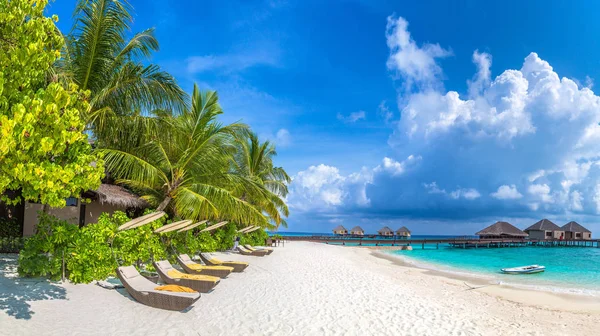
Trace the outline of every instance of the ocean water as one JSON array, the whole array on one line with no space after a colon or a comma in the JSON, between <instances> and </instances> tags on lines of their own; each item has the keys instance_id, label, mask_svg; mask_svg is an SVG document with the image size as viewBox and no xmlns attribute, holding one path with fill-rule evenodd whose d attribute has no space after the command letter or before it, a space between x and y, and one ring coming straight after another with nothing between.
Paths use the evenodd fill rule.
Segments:
<instances>
[{"instance_id":1,"label":"ocean water","mask_svg":"<svg viewBox=\"0 0 600 336\"><path fill-rule=\"evenodd\" d=\"M578 294L585 294L600 296L600 249L588 247L526 247L465 249L445 247L440 246L440 250L430 247L423 250L418 246L413 246L414 250L410 251L397 251L389 252L401 257L406 261L420 267L480 277L520 287L534 287L540 289ZM501 273L500 269L504 268L522 266L536 264L546 266L546 271L542 273L522 275L510 275Z\"/></svg>"}]
</instances>

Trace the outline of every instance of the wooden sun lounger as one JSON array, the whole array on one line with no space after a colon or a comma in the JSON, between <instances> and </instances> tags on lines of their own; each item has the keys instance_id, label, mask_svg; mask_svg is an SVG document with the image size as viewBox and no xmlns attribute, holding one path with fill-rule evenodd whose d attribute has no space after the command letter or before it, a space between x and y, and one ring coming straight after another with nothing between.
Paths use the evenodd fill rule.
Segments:
<instances>
[{"instance_id":1,"label":"wooden sun lounger","mask_svg":"<svg viewBox=\"0 0 600 336\"><path fill-rule=\"evenodd\" d=\"M177 262L187 273L194 274L209 275L218 277L223 278L227 277L234 269L233 267L223 266L224 265L214 266L208 266L192 261L190 257L186 254L182 254L177 257Z\"/></svg>"},{"instance_id":2,"label":"wooden sun lounger","mask_svg":"<svg viewBox=\"0 0 600 336\"><path fill-rule=\"evenodd\" d=\"M256 247L251 246L246 244L244 247L251 251L267 251L267 255L269 255L274 251L272 248Z\"/></svg>"},{"instance_id":3,"label":"wooden sun lounger","mask_svg":"<svg viewBox=\"0 0 600 336\"><path fill-rule=\"evenodd\" d=\"M251 251L242 246L238 246L237 248L240 253L240 254L250 256L258 256L262 257L266 255L267 255L268 252L266 251L258 251L260 250Z\"/></svg>"},{"instance_id":4,"label":"wooden sun lounger","mask_svg":"<svg viewBox=\"0 0 600 336\"><path fill-rule=\"evenodd\" d=\"M222 261L212 257L209 255L204 253L200 253L199 255L201 259L206 265L217 266L224 266L233 267L233 272L242 272L247 268L249 264L244 262L234 261Z\"/></svg>"},{"instance_id":5,"label":"wooden sun lounger","mask_svg":"<svg viewBox=\"0 0 600 336\"><path fill-rule=\"evenodd\" d=\"M200 297L200 293L174 292L156 290L157 284L150 281L145 278L136 270L134 266L128 266L126 267L118 267L116 273L121 282L129 294L137 301L143 304L156 308L178 311L184 310L197 301Z\"/></svg>"},{"instance_id":6,"label":"wooden sun lounger","mask_svg":"<svg viewBox=\"0 0 600 336\"><path fill-rule=\"evenodd\" d=\"M219 282L221 278L205 275L191 275L180 272L173 267L168 260L161 260L163 261L154 262L153 265L163 281L168 284L178 285L188 287L202 293L206 293L213 289ZM181 276L182 277L169 275L170 271ZM184 278L190 276L193 278Z\"/></svg>"}]
</instances>

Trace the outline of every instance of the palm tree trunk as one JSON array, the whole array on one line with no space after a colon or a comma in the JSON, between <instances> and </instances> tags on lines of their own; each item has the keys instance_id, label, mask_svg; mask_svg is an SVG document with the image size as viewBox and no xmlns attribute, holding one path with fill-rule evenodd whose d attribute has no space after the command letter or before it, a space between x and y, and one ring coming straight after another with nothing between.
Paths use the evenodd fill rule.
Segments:
<instances>
[{"instance_id":1,"label":"palm tree trunk","mask_svg":"<svg viewBox=\"0 0 600 336\"><path fill-rule=\"evenodd\" d=\"M172 198L169 196L167 196L159 205L157 209L155 210L159 211L163 211L167 206L170 202Z\"/></svg>"}]
</instances>

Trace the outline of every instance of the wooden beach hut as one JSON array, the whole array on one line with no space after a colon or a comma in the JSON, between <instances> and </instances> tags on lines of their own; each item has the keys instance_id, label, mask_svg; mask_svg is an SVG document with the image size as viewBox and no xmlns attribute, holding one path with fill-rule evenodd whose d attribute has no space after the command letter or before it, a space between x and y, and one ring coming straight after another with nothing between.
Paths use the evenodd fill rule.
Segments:
<instances>
[{"instance_id":1,"label":"wooden beach hut","mask_svg":"<svg viewBox=\"0 0 600 336\"><path fill-rule=\"evenodd\" d=\"M348 232L341 224L333 229L333 233L336 235L344 235L348 234Z\"/></svg>"},{"instance_id":2,"label":"wooden beach hut","mask_svg":"<svg viewBox=\"0 0 600 336\"><path fill-rule=\"evenodd\" d=\"M527 237L527 234L511 224L503 221L499 221L495 223L476 233L481 239L516 239L523 238Z\"/></svg>"},{"instance_id":3,"label":"wooden beach hut","mask_svg":"<svg viewBox=\"0 0 600 336\"><path fill-rule=\"evenodd\" d=\"M384 227L378 231L378 234L382 236L392 236L394 235L394 231L388 227L386 226Z\"/></svg>"},{"instance_id":4,"label":"wooden beach hut","mask_svg":"<svg viewBox=\"0 0 600 336\"><path fill-rule=\"evenodd\" d=\"M403 226L396 231L396 235L400 237L407 238L408 238L412 235L411 234L410 230Z\"/></svg>"},{"instance_id":5,"label":"wooden beach hut","mask_svg":"<svg viewBox=\"0 0 600 336\"><path fill-rule=\"evenodd\" d=\"M584 240L591 240L591 231L587 229L575 221L571 221L560 228L565 231L565 239Z\"/></svg>"},{"instance_id":6,"label":"wooden beach hut","mask_svg":"<svg viewBox=\"0 0 600 336\"><path fill-rule=\"evenodd\" d=\"M360 226L356 226L350 230L350 234L355 235L362 236L364 235L364 231Z\"/></svg>"},{"instance_id":7,"label":"wooden beach hut","mask_svg":"<svg viewBox=\"0 0 600 336\"><path fill-rule=\"evenodd\" d=\"M551 221L547 219L542 219L524 230L523 231L528 234L530 239L538 239L542 240L547 239L564 239L565 231L560 227Z\"/></svg>"}]
</instances>

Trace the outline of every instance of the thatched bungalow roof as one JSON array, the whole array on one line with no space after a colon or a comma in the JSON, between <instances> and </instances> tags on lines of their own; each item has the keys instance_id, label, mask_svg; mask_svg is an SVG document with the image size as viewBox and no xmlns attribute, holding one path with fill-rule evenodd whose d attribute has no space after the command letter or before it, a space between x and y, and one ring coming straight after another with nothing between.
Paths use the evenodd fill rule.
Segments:
<instances>
[{"instance_id":1,"label":"thatched bungalow roof","mask_svg":"<svg viewBox=\"0 0 600 336\"><path fill-rule=\"evenodd\" d=\"M354 233L359 232L364 233L364 231L360 226L356 226L349 231Z\"/></svg>"},{"instance_id":2,"label":"thatched bungalow roof","mask_svg":"<svg viewBox=\"0 0 600 336\"><path fill-rule=\"evenodd\" d=\"M384 227L377 232L380 234L386 234L393 233L393 230L386 226Z\"/></svg>"},{"instance_id":3,"label":"thatched bungalow roof","mask_svg":"<svg viewBox=\"0 0 600 336\"><path fill-rule=\"evenodd\" d=\"M483 236L505 236L522 237L526 237L527 234L511 224L503 221L499 221L492 225L491 225L484 229L476 233L476 235Z\"/></svg>"},{"instance_id":4,"label":"thatched bungalow roof","mask_svg":"<svg viewBox=\"0 0 600 336\"><path fill-rule=\"evenodd\" d=\"M140 198L136 195L121 186L108 184L101 184L97 190L89 192L94 195L95 195L100 203L113 205L130 208L130 207L137 208L142 208L148 206L147 202Z\"/></svg>"},{"instance_id":5,"label":"thatched bungalow roof","mask_svg":"<svg viewBox=\"0 0 600 336\"><path fill-rule=\"evenodd\" d=\"M563 231L559 226L547 219L543 219L528 227L527 229L523 230L524 232L535 231Z\"/></svg>"},{"instance_id":6,"label":"thatched bungalow roof","mask_svg":"<svg viewBox=\"0 0 600 336\"><path fill-rule=\"evenodd\" d=\"M339 225L333 229L334 232L345 231L347 231L346 228L341 225Z\"/></svg>"},{"instance_id":7,"label":"thatched bungalow roof","mask_svg":"<svg viewBox=\"0 0 600 336\"><path fill-rule=\"evenodd\" d=\"M562 226L562 228L561 229L565 231L572 232L586 232L591 233L591 231L587 229L578 223L574 221L572 221Z\"/></svg>"},{"instance_id":8,"label":"thatched bungalow roof","mask_svg":"<svg viewBox=\"0 0 600 336\"><path fill-rule=\"evenodd\" d=\"M406 233L411 234L411 231L407 228L404 226L400 228L396 231L397 234Z\"/></svg>"}]
</instances>

